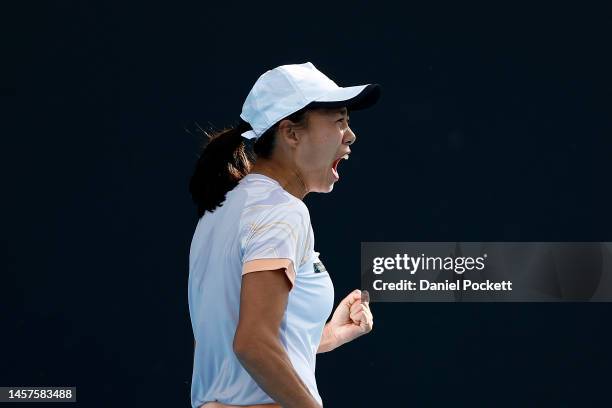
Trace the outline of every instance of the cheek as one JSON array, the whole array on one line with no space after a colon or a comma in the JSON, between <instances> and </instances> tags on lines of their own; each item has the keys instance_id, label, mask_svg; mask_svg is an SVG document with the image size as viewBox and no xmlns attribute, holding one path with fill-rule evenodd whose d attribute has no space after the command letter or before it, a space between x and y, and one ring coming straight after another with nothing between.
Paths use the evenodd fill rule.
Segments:
<instances>
[{"instance_id":1,"label":"cheek","mask_svg":"<svg viewBox=\"0 0 612 408\"><path fill-rule=\"evenodd\" d=\"M332 130L319 135L312 135L310 142L306 145L304 145L300 155L299 155L301 163L305 168L315 169L329 166L336 156L340 145L342 141L342 135L340 131L334 131Z\"/></svg>"},{"instance_id":2,"label":"cheek","mask_svg":"<svg viewBox=\"0 0 612 408\"><path fill-rule=\"evenodd\" d=\"M311 145L303 148L300 152L297 158L299 167L305 170L314 170L320 168L325 164L326 158L322 151L321 146L315 145Z\"/></svg>"}]
</instances>

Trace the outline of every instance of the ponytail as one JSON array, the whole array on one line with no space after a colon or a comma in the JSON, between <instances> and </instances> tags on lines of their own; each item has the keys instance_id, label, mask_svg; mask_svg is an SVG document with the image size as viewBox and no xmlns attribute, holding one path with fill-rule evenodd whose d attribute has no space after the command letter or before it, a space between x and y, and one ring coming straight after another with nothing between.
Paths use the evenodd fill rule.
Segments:
<instances>
[{"instance_id":1,"label":"ponytail","mask_svg":"<svg viewBox=\"0 0 612 408\"><path fill-rule=\"evenodd\" d=\"M270 158L275 147L275 134L278 126L278 122L259 137L252 146L247 146L247 140L240 135L251 128L250 124L241 119L237 125L212 134L204 132L208 139L208 143L204 146L197 163L189 184L189 189L192 199L197 206L198 218L202 217L206 211L212 212L218 207L222 205L228 191L236 187L239 181L248 174L256 157ZM305 126L307 108L303 108L285 118L301 126Z\"/></svg>"},{"instance_id":2,"label":"ponytail","mask_svg":"<svg viewBox=\"0 0 612 408\"><path fill-rule=\"evenodd\" d=\"M197 206L198 218L204 215L205 211L213 211L222 204L228 191L232 190L238 183L250 170L252 162L252 158L245 144L246 139L240 135L251 128L249 124L241 120L238 125L212 134L205 133L209 140L202 150L189 184L189 189L192 199Z\"/></svg>"}]
</instances>

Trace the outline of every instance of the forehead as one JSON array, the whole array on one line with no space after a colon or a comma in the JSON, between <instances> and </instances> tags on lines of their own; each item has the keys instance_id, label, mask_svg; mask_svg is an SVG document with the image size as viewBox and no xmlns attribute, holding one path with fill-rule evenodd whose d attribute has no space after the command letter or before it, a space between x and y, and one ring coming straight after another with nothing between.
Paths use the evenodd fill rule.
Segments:
<instances>
[{"instance_id":1,"label":"forehead","mask_svg":"<svg viewBox=\"0 0 612 408\"><path fill-rule=\"evenodd\" d=\"M341 115L348 116L348 111L346 107L343 107L339 108L321 108L311 111L311 114L313 114L317 116L324 117L336 116Z\"/></svg>"}]
</instances>

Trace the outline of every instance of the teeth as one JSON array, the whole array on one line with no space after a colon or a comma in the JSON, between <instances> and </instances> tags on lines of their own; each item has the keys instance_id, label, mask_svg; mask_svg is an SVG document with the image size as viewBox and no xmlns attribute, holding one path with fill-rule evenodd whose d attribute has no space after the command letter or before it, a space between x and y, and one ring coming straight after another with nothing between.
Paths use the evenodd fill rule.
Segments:
<instances>
[{"instance_id":1,"label":"teeth","mask_svg":"<svg viewBox=\"0 0 612 408\"><path fill-rule=\"evenodd\" d=\"M341 157L344 159L347 160L349 159L349 155L347 154Z\"/></svg>"}]
</instances>

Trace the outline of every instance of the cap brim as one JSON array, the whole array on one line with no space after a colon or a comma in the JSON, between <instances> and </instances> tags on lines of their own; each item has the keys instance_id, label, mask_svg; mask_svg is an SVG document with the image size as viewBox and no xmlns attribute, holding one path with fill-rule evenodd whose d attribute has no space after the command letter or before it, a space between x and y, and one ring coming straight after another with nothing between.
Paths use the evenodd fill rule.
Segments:
<instances>
[{"instance_id":1,"label":"cap brim","mask_svg":"<svg viewBox=\"0 0 612 408\"><path fill-rule=\"evenodd\" d=\"M350 111L361 110L372 106L379 100L381 93L381 88L379 84L369 84L349 87L340 87L329 92L315 101L311 102L307 107L314 108L326 108L345 107Z\"/></svg>"}]
</instances>

